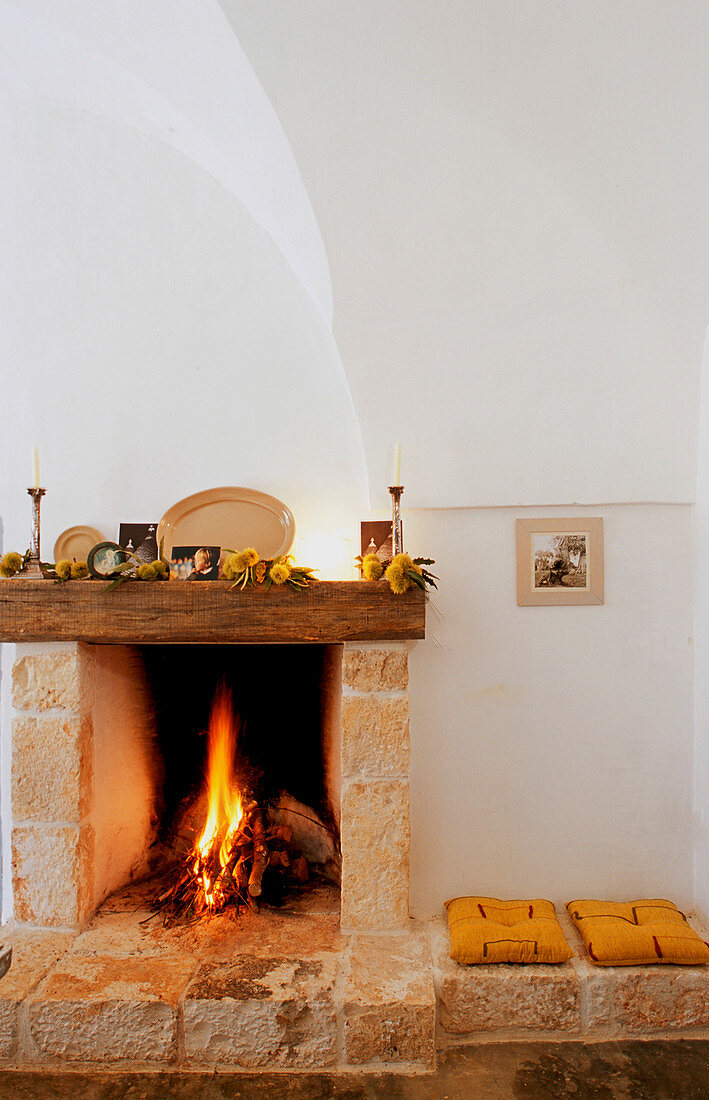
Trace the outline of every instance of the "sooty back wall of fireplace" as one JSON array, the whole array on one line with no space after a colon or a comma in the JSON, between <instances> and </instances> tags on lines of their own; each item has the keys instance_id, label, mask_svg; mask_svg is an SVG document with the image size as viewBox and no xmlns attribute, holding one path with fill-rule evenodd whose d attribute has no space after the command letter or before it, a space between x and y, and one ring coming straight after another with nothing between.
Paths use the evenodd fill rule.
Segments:
<instances>
[{"instance_id":1,"label":"sooty back wall of fireplace","mask_svg":"<svg viewBox=\"0 0 709 1100\"><path fill-rule=\"evenodd\" d=\"M330 707L336 704L331 695L327 646L313 645L226 646L212 645L143 646L142 655L154 709L156 730L164 765L164 826L182 798L199 792L204 780L208 726L212 701L221 683L231 690L235 715L239 724L239 751L246 763L246 774L260 802L275 801L283 790L315 810L327 824L333 824L326 783L326 743Z\"/></svg>"}]
</instances>

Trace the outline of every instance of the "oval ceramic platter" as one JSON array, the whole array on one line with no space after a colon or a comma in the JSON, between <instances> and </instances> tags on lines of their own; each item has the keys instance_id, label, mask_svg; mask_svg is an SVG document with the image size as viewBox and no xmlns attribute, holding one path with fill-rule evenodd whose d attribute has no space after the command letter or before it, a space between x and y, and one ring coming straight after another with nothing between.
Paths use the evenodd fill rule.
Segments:
<instances>
[{"instance_id":1,"label":"oval ceramic platter","mask_svg":"<svg viewBox=\"0 0 709 1100\"><path fill-rule=\"evenodd\" d=\"M271 558L290 552L295 536L295 520L289 508L277 498L249 488L232 486L210 489L194 494L174 504L163 516L158 524L157 535L158 546L162 545L163 557L169 560L173 546L209 545L237 551L251 546L257 549L262 558Z\"/></svg>"},{"instance_id":2,"label":"oval ceramic platter","mask_svg":"<svg viewBox=\"0 0 709 1100\"><path fill-rule=\"evenodd\" d=\"M61 533L57 539L54 548L54 562L66 559L86 560L88 554L92 547L103 541L104 536L97 530L89 526L79 525L70 528Z\"/></svg>"}]
</instances>

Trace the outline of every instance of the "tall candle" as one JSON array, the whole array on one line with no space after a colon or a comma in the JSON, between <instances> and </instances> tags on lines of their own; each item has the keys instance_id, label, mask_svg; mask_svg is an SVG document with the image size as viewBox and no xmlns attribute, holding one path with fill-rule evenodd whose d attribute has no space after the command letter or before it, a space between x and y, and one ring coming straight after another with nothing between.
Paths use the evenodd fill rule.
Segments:
<instances>
[{"instance_id":1,"label":"tall candle","mask_svg":"<svg viewBox=\"0 0 709 1100\"><path fill-rule=\"evenodd\" d=\"M395 445L394 462L394 470L393 485L397 486L401 485L401 442L397 441Z\"/></svg>"},{"instance_id":2,"label":"tall candle","mask_svg":"<svg viewBox=\"0 0 709 1100\"><path fill-rule=\"evenodd\" d=\"M39 462L38 447L34 444L33 451L33 484L35 488L40 488Z\"/></svg>"}]
</instances>

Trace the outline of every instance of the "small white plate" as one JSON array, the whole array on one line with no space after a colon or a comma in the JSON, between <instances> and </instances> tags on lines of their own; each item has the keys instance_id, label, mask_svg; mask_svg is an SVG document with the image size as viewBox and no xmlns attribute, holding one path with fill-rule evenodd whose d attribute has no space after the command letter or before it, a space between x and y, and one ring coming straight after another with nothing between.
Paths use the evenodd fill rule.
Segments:
<instances>
[{"instance_id":1,"label":"small white plate","mask_svg":"<svg viewBox=\"0 0 709 1100\"><path fill-rule=\"evenodd\" d=\"M164 538L163 557L169 560L173 546L210 545L237 551L253 546L263 558L271 558L288 553L293 544L295 533L295 520L289 508L277 498L249 488L232 486L210 489L192 495L174 504L163 516L158 525L157 536L158 548Z\"/></svg>"},{"instance_id":2,"label":"small white plate","mask_svg":"<svg viewBox=\"0 0 709 1100\"><path fill-rule=\"evenodd\" d=\"M55 542L54 551L54 562L69 559L86 560L88 553L94 545L104 541L104 536L97 530L88 526L79 525L70 528L61 533Z\"/></svg>"}]
</instances>

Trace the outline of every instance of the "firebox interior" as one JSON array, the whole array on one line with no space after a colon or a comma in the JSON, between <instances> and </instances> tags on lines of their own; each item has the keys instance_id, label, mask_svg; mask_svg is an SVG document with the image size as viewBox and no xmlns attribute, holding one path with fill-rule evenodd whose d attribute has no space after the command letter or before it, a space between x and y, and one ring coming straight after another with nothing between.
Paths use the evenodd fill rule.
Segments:
<instances>
[{"instance_id":1,"label":"firebox interior","mask_svg":"<svg viewBox=\"0 0 709 1100\"><path fill-rule=\"evenodd\" d=\"M239 770L253 795L262 805L277 805L283 792L314 810L323 822L335 830L340 826L337 805L339 778L333 775L338 746L333 744L333 731L337 729L339 701L331 689L334 675L339 675L340 646L308 645L159 645L142 647L142 655L153 715L154 729L164 768L161 813L161 834L169 829L177 807L187 798L198 795L205 777L205 754L210 711L217 690L222 684L230 691L239 728Z\"/></svg>"}]
</instances>

